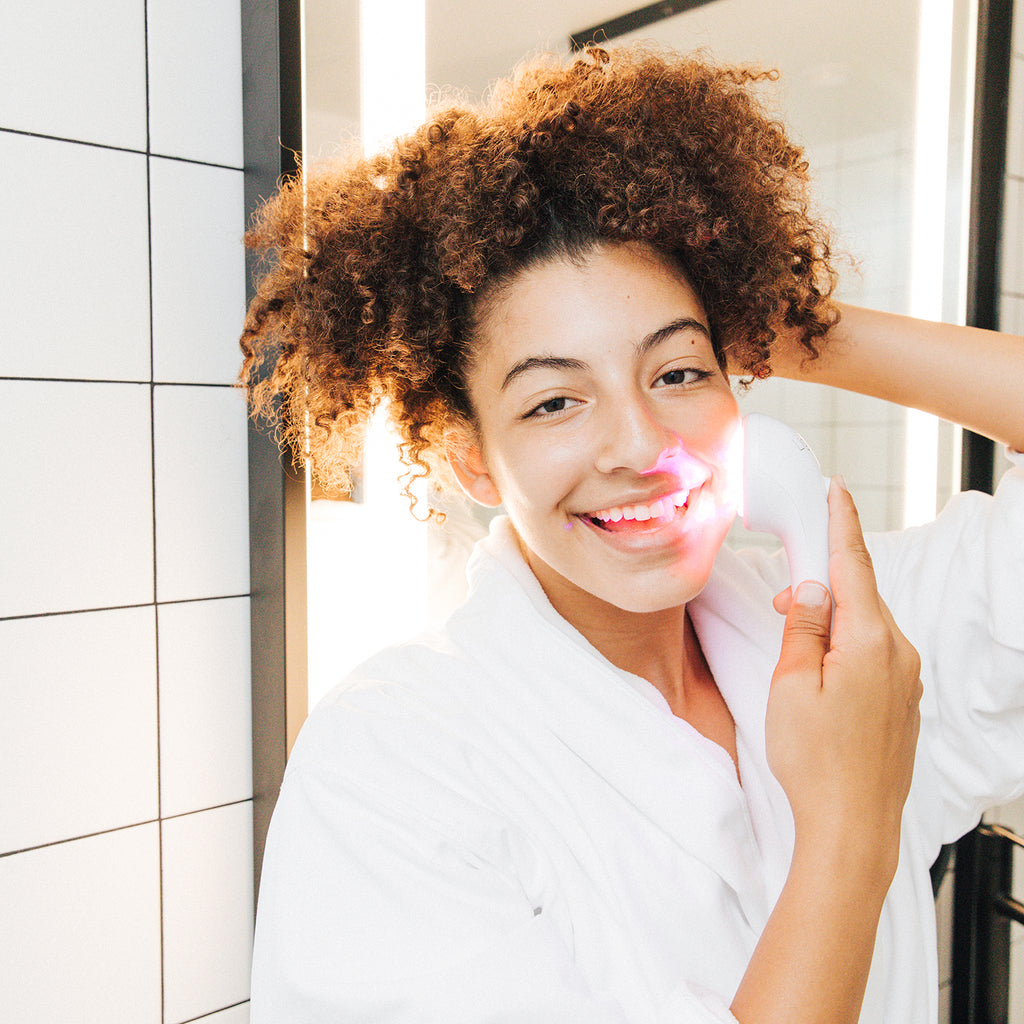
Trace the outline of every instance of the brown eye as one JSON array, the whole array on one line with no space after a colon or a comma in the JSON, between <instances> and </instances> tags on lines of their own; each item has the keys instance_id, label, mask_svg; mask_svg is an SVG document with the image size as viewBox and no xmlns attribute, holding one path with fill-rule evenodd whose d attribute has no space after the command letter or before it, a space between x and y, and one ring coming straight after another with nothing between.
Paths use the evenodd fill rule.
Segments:
<instances>
[{"instance_id":1,"label":"brown eye","mask_svg":"<svg viewBox=\"0 0 1024 1024\"><path fill-rule=\"evenodd\" d=\"M547 400L532 409L526 414L524 418L553 416L564 411L578 401L565 396L558 396Z\"/></svg>"},{"instance_id":2,"label":"brown eye","mask_svg":"<svg viewBox=\"0 0 1024 1024\"><path fill-rule=\"evenodd\" d=\"M676 368L665 373L657 379L656 386L676 386L690 384L706 379L710 376L709 372L695 368Z\"/></svg>"}]
</instances>

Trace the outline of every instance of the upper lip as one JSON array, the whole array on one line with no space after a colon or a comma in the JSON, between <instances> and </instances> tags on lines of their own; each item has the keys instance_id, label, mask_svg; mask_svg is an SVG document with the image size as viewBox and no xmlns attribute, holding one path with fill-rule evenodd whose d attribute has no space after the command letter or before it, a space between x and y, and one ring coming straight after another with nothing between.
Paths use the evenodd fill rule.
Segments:
<instances>
[{"instance_id":1,"label":"upper lip","mask_svg":"<svg viewBox=\"0 0 1024 1024\"><path fill-rule=\"evenodd\" d=\"M602 513L608 513L618 510L632 509L640 506L648 508L666 500L674 503L674 499L678 496L687 497L691 490L696 489L697 485L693 488L677 487L673 489L661 489L657 492L619 498L578 514L588 517L595 517Z\"/></svg>"}]
</instances>

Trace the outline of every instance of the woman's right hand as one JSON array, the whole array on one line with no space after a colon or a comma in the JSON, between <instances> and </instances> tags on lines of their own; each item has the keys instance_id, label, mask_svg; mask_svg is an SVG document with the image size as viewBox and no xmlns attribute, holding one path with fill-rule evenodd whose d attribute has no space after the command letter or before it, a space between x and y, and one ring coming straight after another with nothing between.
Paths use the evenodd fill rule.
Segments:
<instances>
[{"instance_id":1,"label":"woman's right hand","mask_svg":"<svg viewBox=\"0 0 1024 1024\"><path fill-rule=\"evenodd\" d=\"M922 693L919 655L900 631L879 594L853 499L837 477L829 489L830 582L835 602L831 643L829 636L831 600L819 585L803 583L793 601L787 590L776 599L776 607L787 614L781 655L772 681L766 722L768 763L787 794L795 818L797 846L816 849L820 856L842 844L863 868L878 871L878 884L887 887L896 868L902 811L910 786L920 722L919 703Z\"/></svg>"},{"instance_id":2,"label":"woman's right hand","mask_svg":"<svg viewBox=\"0 0 1024 1024\"><path fill-rule=\"evenodd\" d=\"M772 680L766 723L768 763L787 794L795 818L796 840L789 875L733 1000L732 1012L742 1024L856 1024L859 1018L883 903L898 863L900 823L911 780L920 719L920 657L895 624L878 591L853 500L836 479L829 490L830 582L835 599L834 618L829 594L819 584L800 584L794 601L786 591L776 599L776 607L787 615L781 656Z\"/></svg>"}]
</instances>

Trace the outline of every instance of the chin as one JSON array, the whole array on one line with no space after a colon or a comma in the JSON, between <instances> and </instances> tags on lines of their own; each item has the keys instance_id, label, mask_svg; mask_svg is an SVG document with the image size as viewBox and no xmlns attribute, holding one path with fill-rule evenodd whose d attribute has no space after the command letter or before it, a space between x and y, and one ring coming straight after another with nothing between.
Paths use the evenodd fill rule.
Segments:
<instances>
[{"instance_id":1,"label":"chin","mask_svg":"<svg viewBox=\"0 0 1024 1024\"><path fill-rule=\"evenodd\" d=\"M698 596L706 583L706 579L702 584L690 587L665 589L659 588L647 588L633 592L627 588L602 597L607 603L625 612L635 614L652 614L682 607Z\"/></svg>"}]
</instances>

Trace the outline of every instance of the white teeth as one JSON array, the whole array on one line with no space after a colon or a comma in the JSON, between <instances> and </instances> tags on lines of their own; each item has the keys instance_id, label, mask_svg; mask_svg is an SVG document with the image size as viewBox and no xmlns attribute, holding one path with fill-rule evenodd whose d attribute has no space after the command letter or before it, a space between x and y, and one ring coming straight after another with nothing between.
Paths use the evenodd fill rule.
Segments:
<instances>
[{"instance_id":1,"label":"white teeth","mask_svg":"<svg viewBox=\"0 0 1024 1024\"><path fill-rule=\"evenodd\" d=\"M670 496L656 500L647 506L642 504L612 507L591 513L588 517L605 522L634 521L647 521L651 519L666 518L671 516L675 510L686 505L689 495L689 491L680 491Z\"/></svg>"}]
</instances>

